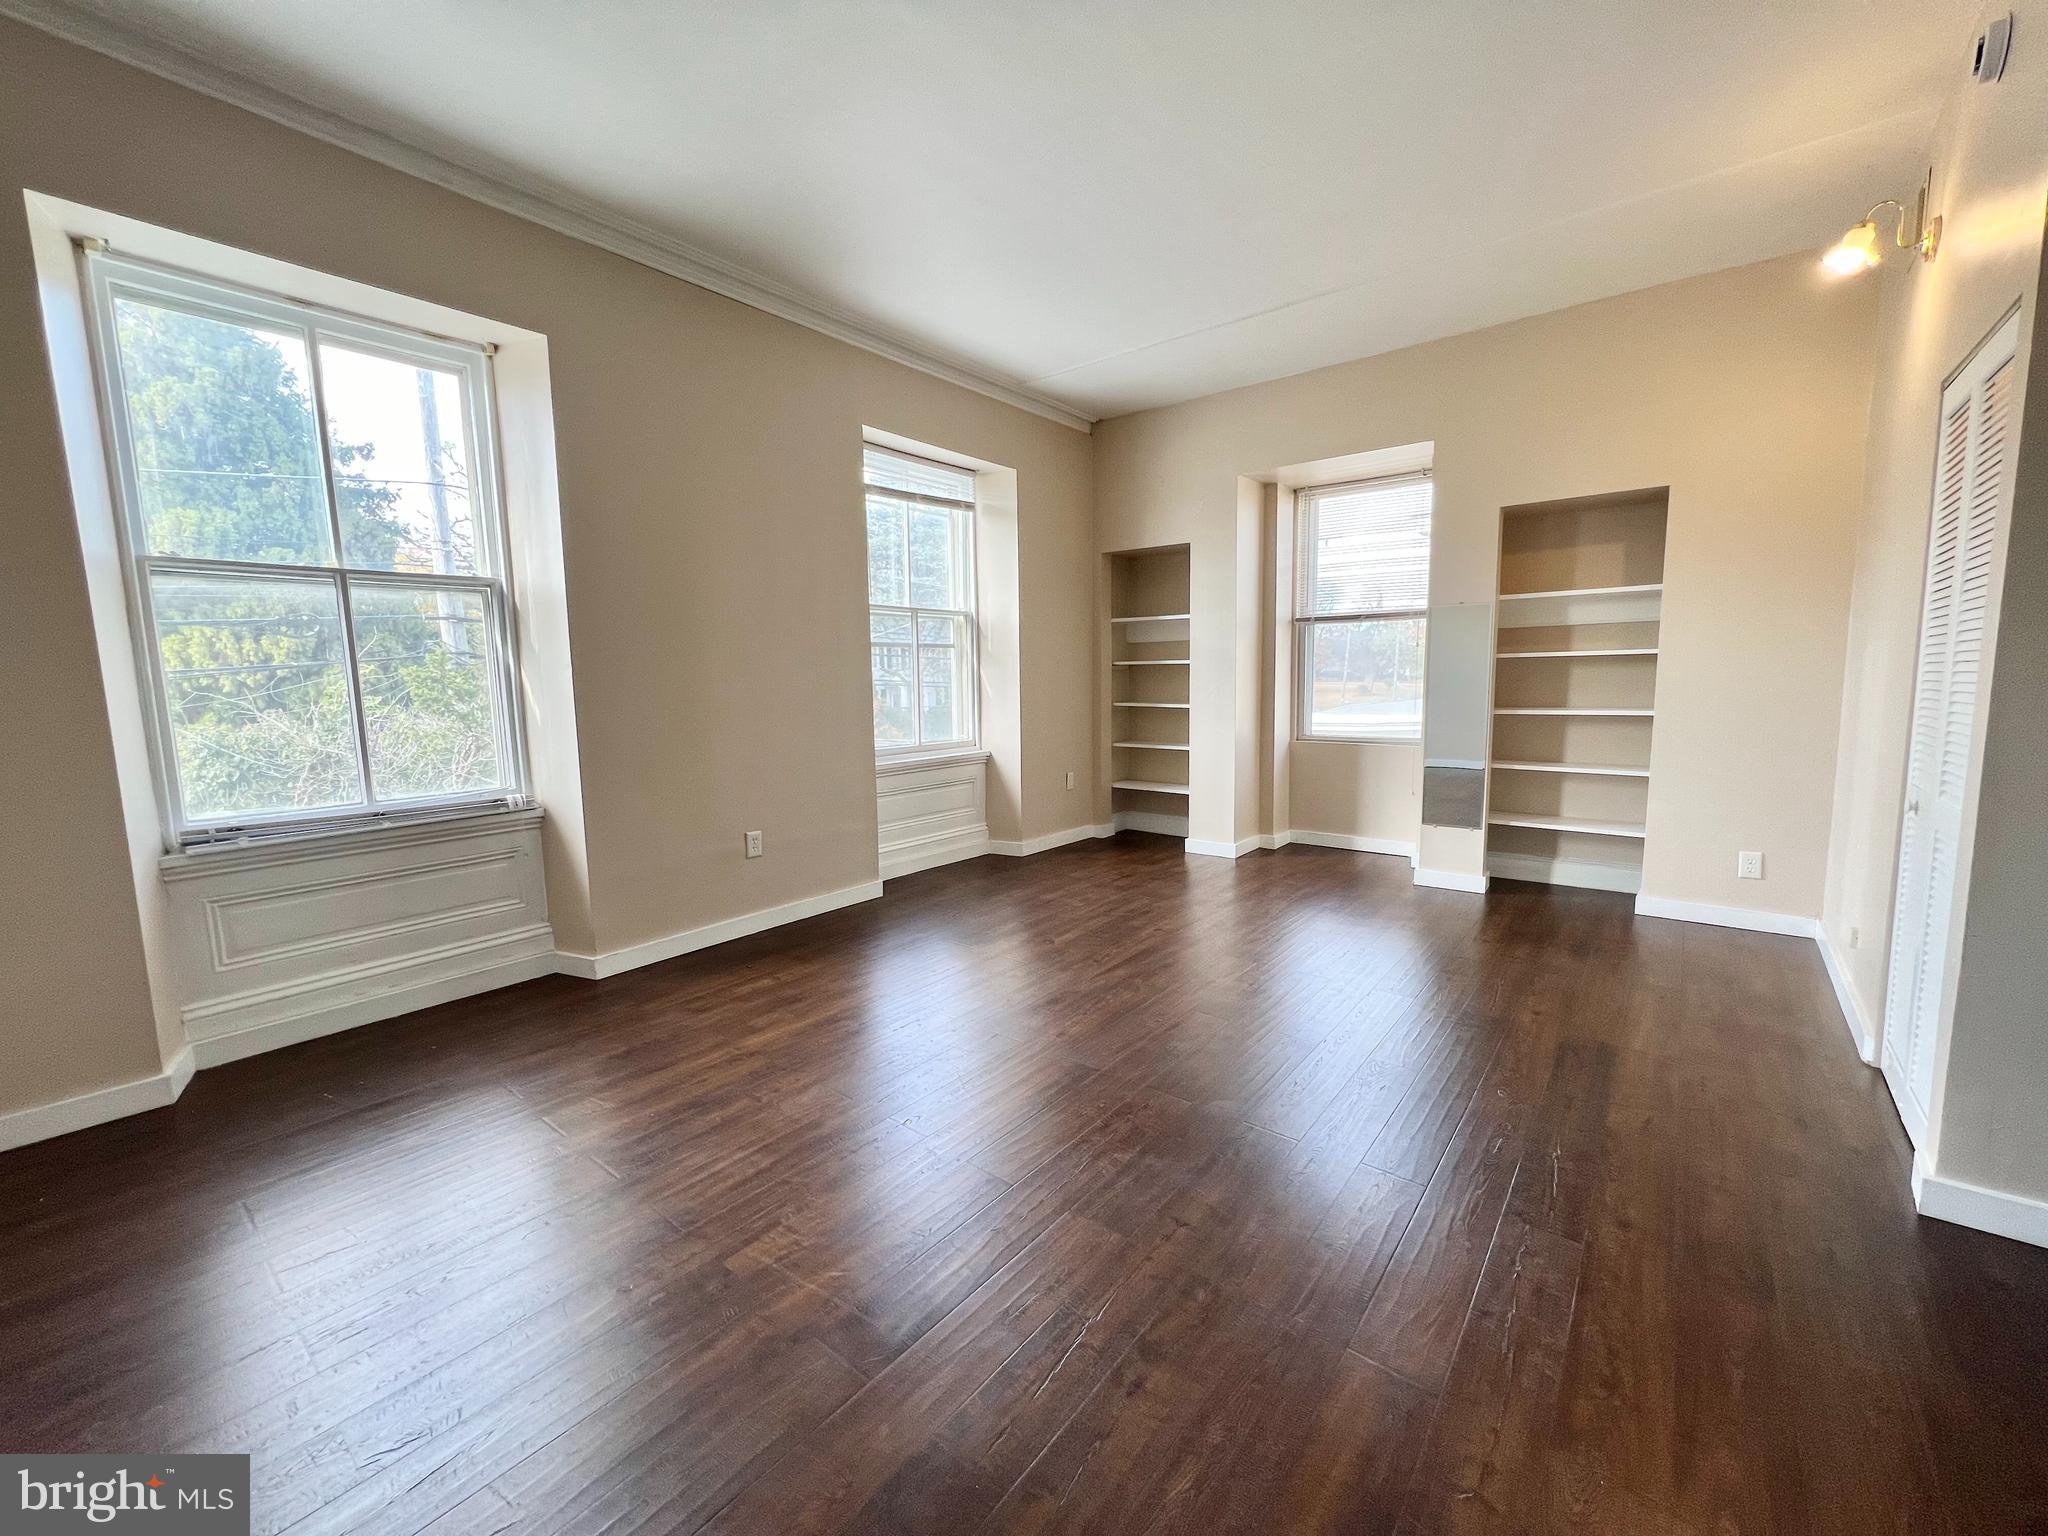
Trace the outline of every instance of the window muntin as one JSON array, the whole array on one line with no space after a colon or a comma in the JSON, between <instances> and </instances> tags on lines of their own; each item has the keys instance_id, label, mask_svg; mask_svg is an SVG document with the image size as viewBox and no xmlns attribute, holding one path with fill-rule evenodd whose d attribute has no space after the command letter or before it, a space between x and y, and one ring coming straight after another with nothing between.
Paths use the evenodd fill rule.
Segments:
<instances>
[{"instance_id":1,"label":"window muntin","mask_svg":"<svg viewBox=\"0 0 2048 1536\"><path fill-rule=\"evenodd\" d=\"M973 551L974 479L972 472L869 446L863 452L870 606L871 680L875 749L882 756L973 745L977 742Z\"/></svg>"},{"instance_id":2,"label":"window muntin","mask_svg":"<svg viewBox=\"0 0 2048 1536\"><path fill-rule=\"evenodd\" d=\"M513 622L495 475L488 359L483 351L97 252L85 258L137 640L167 831L174 845L525 800L512 642Z\"/></svg>"},{"instance_id":3,"label":"window muntin","mask_svg":"<svg viewBox=\"0 0 2048 1536\"><path fill-rule=\"evenodd\" d=\"M1423 472L1297 492L1297 735L1309 738L1374 742L1420 742L1433 481Z\"/></svg>"}]
</instances>

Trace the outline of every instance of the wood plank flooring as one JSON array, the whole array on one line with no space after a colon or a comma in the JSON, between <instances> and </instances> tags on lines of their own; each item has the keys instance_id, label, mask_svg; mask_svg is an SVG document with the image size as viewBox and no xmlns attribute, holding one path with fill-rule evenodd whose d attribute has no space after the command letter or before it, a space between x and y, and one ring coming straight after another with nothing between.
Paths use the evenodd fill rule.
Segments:
<instances>
[{"instance_id":1,"label":"wood plank flooring","mask_svg":"<svg viewBox=\"0 0 2048 1536\"><path fill-rule=\"evenodd\" d=\"M1992 1532L2048 1529L2048 1253L1914 1217L1905 1142L1877 1078L1855 1060L1811 943L1633 917L1627 898L1503 884L1485 899L1413 888L1404 861L1303 847L1215 861L1129 834L1024 860L986 859L893 882L886 899L598 984L553 978L201 1074L176 1107L0 1157L0 1446L9 1449L249 1452L259 1532L1399 1532Z\"/></svg>"}]
</instances>

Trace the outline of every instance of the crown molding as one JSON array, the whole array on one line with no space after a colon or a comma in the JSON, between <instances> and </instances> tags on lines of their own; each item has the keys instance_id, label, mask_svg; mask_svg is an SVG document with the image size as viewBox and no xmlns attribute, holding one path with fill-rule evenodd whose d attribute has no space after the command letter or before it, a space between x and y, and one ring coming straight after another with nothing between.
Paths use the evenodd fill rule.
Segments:
<instances>
[{"instance_id":1,"label":"crown molding","mask_svg":"<svg viewBox=\"0 0 2048 1536\"><path fill-rule=\"evenodd\" d=\"M910 342L853 315L585 199L474 168L317 106L190 53L169 41L48 0L0 0L0 13L62 39L465 197L877 355L1087 434L1095 419L1019 383Z\"/></svg>"}]
</instances>

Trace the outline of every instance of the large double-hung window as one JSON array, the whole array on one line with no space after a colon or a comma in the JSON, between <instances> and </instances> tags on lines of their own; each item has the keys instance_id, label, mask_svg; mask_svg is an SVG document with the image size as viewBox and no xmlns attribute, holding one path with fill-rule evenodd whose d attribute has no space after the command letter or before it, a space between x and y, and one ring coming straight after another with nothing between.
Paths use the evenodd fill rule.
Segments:
<instances>
[{"instance_id":1,"label":"large double-hung window","mask_svg":"<svg viewBox=\"0 0 2048 1536\"><path fill-rule=\"evenodd\" d=\"M977 741L974 591L974 474L968 470L868 445L863 456L868 552L874 739L878 756L973 746Z\"/></svg>"},{"instance_id":2,"label":"large double-hung window","mask_svg":"<svg viewBox=\"0 0 2048 1536\"><path fill-rule=\"evenodd\" d=\"M513 660L511 607L490 412L490 362L484 350L385 326L97 252L85 258L137 641L167 826L175 843L186 844L523 801L525 784Z\"/></svg>"},{"instance_id":3,"label":"large double-hung window","mask_svg":"<svg viewBox=\"0 0 2048 1536\"><path fill-rule=\"evenodd\" d=\"M1299 736L1356 741L1416 742L1420 740L1432 498L1432 478L1425 472L1301 490L1296 499L1298 546L1296 600Z\"/></svg>"}]
</instances>

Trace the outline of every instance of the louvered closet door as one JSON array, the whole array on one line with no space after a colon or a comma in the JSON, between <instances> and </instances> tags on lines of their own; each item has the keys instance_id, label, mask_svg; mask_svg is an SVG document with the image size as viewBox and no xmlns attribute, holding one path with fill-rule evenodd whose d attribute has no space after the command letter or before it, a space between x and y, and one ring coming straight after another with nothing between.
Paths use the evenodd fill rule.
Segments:
<instances>
[{"instance_id":1,"label":"louvered closet door","mask_svg":"<svg viewBox=\"0 0 2048 1536\"><path fill-rule=\"evenodd\" d=\"M2010 511L2014 361L2019 326L2016 316L1992 336L1944 393L1915 690L1886 1006L1885 1055L1903 1118L1916 1143L1922 1141L1933 1091L1937 1046L1950 993L1965 809L1972 777L1982 672L2004 526Z\"/></svg>"}]
</instances>

